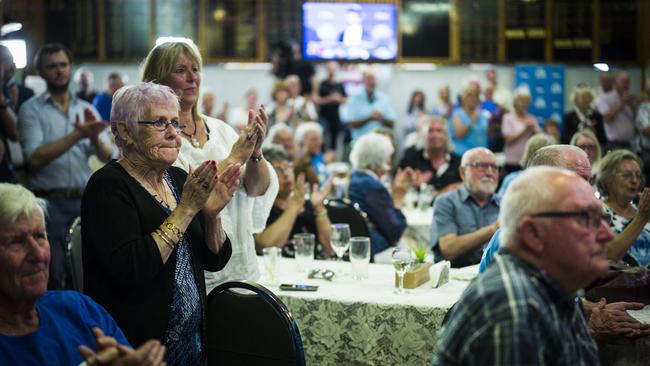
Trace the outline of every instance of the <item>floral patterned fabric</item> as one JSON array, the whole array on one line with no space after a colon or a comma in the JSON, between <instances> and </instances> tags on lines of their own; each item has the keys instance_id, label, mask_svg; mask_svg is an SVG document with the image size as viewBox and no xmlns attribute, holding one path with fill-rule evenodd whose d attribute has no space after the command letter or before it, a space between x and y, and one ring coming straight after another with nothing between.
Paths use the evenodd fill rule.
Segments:
<instances>
[{"instance_id":1,"label":"floral patterned fabric","mask_svg":"<svg viewBox=\"0 0 650 366\"><path fill-rule=\"evenodd\" d=\"M280 297L292 313L298 324L302 337L308 365L332 366L347 365L429 365L434 353L437 334L448 308L434 308L398 305L371 304L363 302L343 302L320 299L309 299L287 296L280 293Z\"/></svg>"}]
</instances>

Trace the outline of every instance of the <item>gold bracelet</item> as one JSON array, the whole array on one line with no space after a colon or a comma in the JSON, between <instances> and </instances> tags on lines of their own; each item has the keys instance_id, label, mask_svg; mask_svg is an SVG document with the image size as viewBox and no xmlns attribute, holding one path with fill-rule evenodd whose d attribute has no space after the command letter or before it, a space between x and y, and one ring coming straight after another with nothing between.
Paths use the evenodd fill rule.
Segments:
<instances>
[{"instance_id":1,"label":"gold bracelet","mask_svg":"<svg viewBox=\"0 0 650 366\"><path fill-rule=\"evenodd\" d=\"M178 237L178 241L179 240L181 239L183 235L183 231L182 231L171 222L170 221L166 219L163 224L164 228L165 227Z\"/></svg>"},{"instance_id":2,"label":"gold bracelet","mask_svg":"<svg viewBox=\"0 0 650 366\"><path fill-rule=\"evenodd\" d=\"M174 246L167 234L159 228L157 228L153 233L157 235L172 251L174 250Z\"/></svg>"}]
</instances>

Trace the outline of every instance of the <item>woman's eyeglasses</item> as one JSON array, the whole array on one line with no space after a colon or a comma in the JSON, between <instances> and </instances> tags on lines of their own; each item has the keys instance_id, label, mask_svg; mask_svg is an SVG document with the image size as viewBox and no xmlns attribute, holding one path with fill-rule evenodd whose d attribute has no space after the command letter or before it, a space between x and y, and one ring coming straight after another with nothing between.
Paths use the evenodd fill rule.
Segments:
<instances>
[{"instance_id":1,"label":"woman's eyeglasses","mask_svg":"<svg viewBox=\"0 0 650 366\"><path fill-rule=\"evenodd\" d=\"M185 127L185 125L182 125L179 120L175 119L169 121L161 117L160 119L152 121L137 121L138 124L143 124L152 126L153 130L162 131L166 130L170 124L177 132L181 132Z\"/></svg>"}]
</instances>

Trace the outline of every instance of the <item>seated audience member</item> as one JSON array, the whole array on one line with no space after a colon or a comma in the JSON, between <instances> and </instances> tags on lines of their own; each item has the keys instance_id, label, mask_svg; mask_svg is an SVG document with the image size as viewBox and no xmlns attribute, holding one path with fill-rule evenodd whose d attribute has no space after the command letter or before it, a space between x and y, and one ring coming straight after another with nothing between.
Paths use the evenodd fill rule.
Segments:
<instances>
[{"instance_id":1,"label":"seated audience member","mask_svg":"<svg viewBox=\"0 0 650 366\"><path fill-rule=\"evenodd\" d=\"M351 176L348 191L349 199L359 204L361 210L367 214L369 223L372 251L372 256L396 244L406 228L406 220L401 210L406 189L393 190L393 196L382 183L382 176L390 172L390 157L393 152L393 147L388 137L374 133L368 133L358 139L354 145L350 154L350 162L354 170ZM401 181L401 175L410 174L410 170L406 172L399 170L395 180Z\"/></svg>"},{"instance_id":2,"label":"seated audience member","mask_svg":"<svg viewBox=\"0 0 650 366\"><path fill-rule=\"evenodd\" d=\"M227 121L236 131L240 131L247 125L248 121L248 110L258 110L259 106L258 101L258 94L256 89L252 88L246 91L244 96L245 104L242 106L237 106L233 108L227 115L228 116Z\"/></svg>"},{"instance_id":3,"label":"seated audience member","mask_svg":"<svg viewBox=\"0 0 650 366\"><path fill-rule=\"evenodd\" d=\"M632 266L650 267L650 210L650 188L644 188L644 181L642 171L643 164L637 155L630 151L621 149L609 152L602 160L600 166L600 171L597 177L597 186L604 200L602 202L602 207L611 218L610 226L616 235L613 240L607 242L606 251L608 259L615 261L621 260ZM636 197L640 198L638 206L632 202Z\"/></svg>"},{"instance_id":4,"label":"seated audience member","mask_svg":"<svg viewBox=\"0 0 650 366\"><path fill-rule=\"evenodd\" d=\"M268 134L264 142L265 147L268 148L274 144L279 145L283 147L289 161L293 161L296 157L296 146L294 138L294 132L289 126L284 123L277 123L269 128Z\"/></svg>"},{"instance_id":5,"label":"seated audience member","mask_svg":"<svg viewBox=\"0 0 650 366\"><path fill-rule=\"evenodd\" d=\"M476 86L476 83L471 83L466 86L461 95L461 106L453 111L450 133L454 148L456 153L461 156L467 151L476 147L487 147L488 143L487 136L489 113L481 109L479 95L480 86Z\"/></svg>"},{"instance_id":6,"label":"seated audience member","mask_svg":"<svg viewBox=\"0 0 650 366\"><path fill-rule=\"evenodd\" d=\"M99 113L103 121L110 121L110 114L112 103L112 98L114 94L117 90L125 85L122 74L118 72L113 72L108 75L107 80L107 86L106 90L100 93L94 98L92 103Z\"/></svg>"},{"instance_id":7,"label":"seated audience member","mask_svg":"<svg viewBox=\"0 0 650 366\"><path fill-rule=\"evenodd\" d=\"M553 119L549 119L545 120L543 125L542 132L543 132L552 136L558 141L558 144L561 140L561 133L559 124Z\"/></svg>"},{"instance_id":8,"label":"seated audience member","mask_svg":"<svg viewBox=\"0 0 650 366\"><path fill-rule=\"evenodd\" d=\"M503 200L499 218L505 251L494 259L496 264L474 279L463 293L439 335L433 365L600 365L598 348L591 336L580 304L576 299L576 292L608 272L608 263L604 254L605 243L613 237L603 217L601 208L590 185L575 173L562 169L550 167L535 167L527 170L513 182Z\"/></svg>"},{"instance_id":9,"label":"seated audience member","mask_svg":"<svg viewBox=\"0 0 650 366\"><path fill-rule=\"evenodd\" d=\"M601 146L595 134L589 129L584 129L575 133L571 138L569 144L578 147L584 151L587 155L591 165L592 173L593 177L597 176L599 169L601 158L602 157Z\"/></svg>"},{"instance_id":10,"label":"seated audience member","mask_svg":"<svg viewBox=\"0 0 650 366\"><path fill-rule=\"evenodd\" d=\"M604 127L603 116L593 107L592 103L594 99L594 94L591 87L585 84L579 84L573 90L570 98L574 105L573 110L565 114L563 120L562 139L562 143L569 144L572 137L575 133L586 129L595 134L600 144L606 143L606 139Z\"/></svg>"},{"instance_id":11,"label":"seated audience member","mask_svg":"<svg viewBox=\"0 0 650 366\"><path fill-rule=\"evenodd\" d=\"M294 135L299 151L299 160L303 160L305 164L309 165L316 179L308 177L307 181L311 184L315 183L322 184L328 179L327 164L333 161L335 157L332 151L323 154L322 149L323 129L319 123L315 122L303 122L297 128Z\"/></svg>"},{"instance_id":12,"label":"seated audience member","mask_svg":"<svg viewBox=\"0 0 650 366\"><path fill-rule=\"evenodd\" d=\"M531 137L527 142L520 164L523 167L527 167L535 152L541 148L550 145L556 144L559 142L552 136L544 133L540 133ZM522 170L508 173L503 180L501 185L497 193L498 197L503 197L508 186L516 177L520 175Z\"/></svg>"},{"instance_id":13,"label":"seated audience member","mask_svg":"<svg viewBox=\"0 0 650 366\"><path fill-rule=\"evenodd\" d=\"M423 182L432 185L439 194L455 189L459 186L461 181L459 169L460 165L460 157L453 153L447 129L448 124L447 121L440 117L429 117L424 140L419 146L412 146L405 151L402 159L399 164L400 168L410 167L420 176Z\"/></svg>"},{"instance_id":14,"label":"seated audience member","mask_svg":"<svg viewBox=\"0 0 650 366\"><path fill-rule=\"evenodd\" d=\"M524 152L525 146L528 139L536 133L540 132L540 129L535 118L527 111L531 101L531 97L529 89L525 87L520 87L515 90L513 99L514 107L514 111L506 114L503 119L502 126L502 132L505 143L504 147L505 159L505 171L508 173L521 169L520 161Z\"/></svg>"},{"instance_id":15,"label":"seated audience member","mask_svg":"<svg viewBox=\"0 0 650 366\"><path fill-rule=\"evenodd\" d=\"M562 168L570 170L582 177L588 182L591 182L591 167L586 153L582 150L574 146L568 145L550 145L541 148L534 153L528 162L524 167L545 166L550 166ZM493 260L494 255L500 249L500 234L501 230L499 229L493 235L484 251L479 268L479 273L485 271Z\"/></svg>"},{"instance_id":16,"label":"seated audience member","mask_svg":"<svg viewBox=\"0 0 650 366\"><path fill-rule=\"evenodd\" d=\"M279 123L284 123L294 128L297 123L297 117L294 108L289 102L289 92L285 82L280 80L275 82L272 89L271 96L273 101L269 107L268 114L269 122L269 126Z\"/></svg>"},{"instance_id":17,"label":"seated audience member","mask_svg":"<svg viewBox=\"0 0 650 366\"><path fill-rule=\"evenodd\" d=\"M377 90L376 78L373 72L366 70L363 74L363 80L364 88L360 93L350 96L346 105L346 113L344 118L344 122L350 131L352 140L355 141L360 137L375 130L380 127L384 127L393 128L396 115L391 105L389 97L383 93Z\"/></svg>"},{"instance_id":18,"label":"seated audience member","mask_svg":"<svg viewBox=\"0 0 650 366\"><path fill-rule=\"evenodd\" d=\"M314 233L317 241L317 256L329 258L334 254L330 244L330 221L323 203L333 184L329 181L325 182L320 190L317 183L313 184L309 200L305 200L306 188L304 175L300 175L295 180L292 166L281 146L273 145L263 151L267 161L271 163L275 169L279 180L280 188L268 218L266 228L261 232L254 235L257 250L266 247L277 246L282 248L285 256L294 257L294 248L287 243L295 233Z\"/></svg>"},{"instance_id":19,"label":"seated audience member","mask_svg":"<svg viewBox=\"0 0 650 366\"><path fill-rule=\"evenodd\" d=\"M158 365L162 363L166 347L154 340L147 342L136 351L130 349L127 339L113 319L104 309L88 297L73 291L47 291L50 257L50 250L45 227L43 201L38 200L30 191L19 185L1 183L0 189L0 286L0 363L4 365L48 365L61 366L78 365L85 360L88 365L99 365L98 358L102 360L101 365ZM94 351L86 346L99 347ZM79 350L80 345L86 345ZM145 362L150 357L150 363Z\"/></svg>"},{"instance_id":20,"label":"seated audience member","mask_svg":"<svg viewBox=\"0 0 650 366\"><path fill-rule=\"evenodd\" d=\"M187 172L171 165L177 160L182 140L180 133L183 128L179 121L180 101L171 88L153 83L140 83L134 86L123 87L114 94L111 127L121 154L121 159L109 163L92 175L84 193L81 206L84 291L110 312L133 345L139 345L149 338L161 339L167 348L166 362L171 365L197 365L205 363L206 285L203 271L220 271L230 259L232 248L221 222L221 212L231 199L239 184L241 166L236 163L219 172L215 160L204 162Z\"/></svg>"},{"instance_id":21,"label":"seated audience member","mask_svg":"<svg viewBox=\"0 0 650 366\"><path fill-rule=\"evenodd\" d=\"M498 169L495 156L491 151L485 148L474 148L464 154L461 161L460 174L463 183L458 189L441 195L435 200L433 220L431 227L431 242L436 258L450 260L453 267L462 267L472 265L479 262L485 246L498 227L499 202L498 197L494 194L498 181Z\"/></svg>"}]
</instances>

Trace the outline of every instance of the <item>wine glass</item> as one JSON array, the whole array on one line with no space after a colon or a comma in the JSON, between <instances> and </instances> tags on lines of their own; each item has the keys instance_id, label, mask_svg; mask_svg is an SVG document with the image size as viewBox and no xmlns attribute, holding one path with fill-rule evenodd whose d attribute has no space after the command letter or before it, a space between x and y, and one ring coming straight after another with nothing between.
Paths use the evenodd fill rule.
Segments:
<instances>
[{"instance_id":1,"label":"wine glass","mask_svg":"<svg viewBox=\"0 0 650 366\"><path fill-rule=\"evenodd\" d=\"M330 241L333 248L337 255L337 260L340 264L343 260L343 256L348 248L351 235L349 225L345 223L336 223L331 225L331 230Z\"/></svg>"},{"instance_id":2,"label":"wine glass","mask_svg":"<svg viewBox=\"0 0 650 366\"><path fill-rule=\"evenodd\" d=\"M398 247L393 250L392 257L392 262L398 275L398 287L395 292L397 294L404 294L403 280L404 282L404 275L411 265L413 260L412 254L410 248Z\"/></svg>"}]
</instances>

